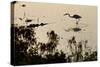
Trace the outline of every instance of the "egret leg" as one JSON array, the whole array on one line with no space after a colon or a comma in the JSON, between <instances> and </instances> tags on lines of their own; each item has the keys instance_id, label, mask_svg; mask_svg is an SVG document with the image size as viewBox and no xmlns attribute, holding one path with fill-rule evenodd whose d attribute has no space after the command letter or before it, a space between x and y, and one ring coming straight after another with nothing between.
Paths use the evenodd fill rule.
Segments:
<instances>
[{"instance_id":1,"label":"egret leg","mask_svg":"<svg viewBox=\"0 0 100 67\"><path fill-rule=\"evenodd\" d=\"M76 21L76 29L78 26L78 21Z\"/></svg>"},{"instance_id":2,"label":"egret leg","mask_svg":"<svg viewBox=\"0 0 100 67\"><path fill-rule=\"evenodd\" d=\"M76 19L76 27L78 27L78 25L79 19Z\"/></svg>"}]
</instances>

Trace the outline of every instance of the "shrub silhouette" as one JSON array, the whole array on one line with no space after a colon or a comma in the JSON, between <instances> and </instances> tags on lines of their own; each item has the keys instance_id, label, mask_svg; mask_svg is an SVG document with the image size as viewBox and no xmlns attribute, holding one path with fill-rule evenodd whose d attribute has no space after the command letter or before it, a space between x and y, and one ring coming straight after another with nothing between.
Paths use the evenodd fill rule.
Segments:
<instances>
[{"instance_id":1,"label":"shrub silhouette","mask_svg":"<svg viewBox=\"0 0 100 67\"><path fill-rule=\"evenodd\" d=\"M70 48L71 55L68 55L61 50L59 51L58 52L59 48L58 50L57 47L59 44L60 37L56 34L54 30L52 30L49 32L47 32L48 41L47 43L39 42L38 43L36 36L35 38L36 33L35 31L35 27L21 26L18 27L13 25L12 24L11 31L12 32L14 36L12 37L14 37L13 41L15 46L14 51L15 57L14 57L16 65L34 64L40 64L55 63L71 62L75 61L73 62L86 61L92 61L97 60L97 51L92 51L90 55L89 52L85 52L85 54L84 56L82 55L83 49L83 44L86 49L87 45L85 45L89 42L86 40L85 39L84 43L82 43L82 40L78 42L77 43L76 39L74 35L71 39L68 40L68 44ZM76 49L73 49L73 45L74 47ZM74 57L74 60L71 58ZM65 56L67 55L67 57Z\"/></svg>"},{"instance_id":2,"label":"shrub silhouette","mask_svg":"<svg viewBox=\"0 0 100 67\"><path fill-rule=\"evenodd\" d=\"M48 43L46 44L47 46L47 50L50 55L51 52L51 55L54 51L55 53L55 48L56 48L59 42L59 38L57 34L52 30L51 32L47 32L47 35L49 39Z\"/></svg>"},{"instance_id":3,"label":"shrub silhouette","mask_svg":"<svg viewBox=\"0 0 100 67\"><path fill-rule=\"evenodd\" d=\"M89 54L89 52L84 51L83 48L86 50L87 50L87 45L86 45L88 42L88 40L82 41L84 40L82 40L78 42L76 40L75 36L73 36L72 39L69 39L68 42L70 49L71 55L68 55L67 60L67 62L74 62L87 61L93 61L97 60L97 51L92 51L93 52ZM81 53L84 52L85 52L85 55ZM73 49L74 46L75 49ZM74 59L75 60L72 59L73 57ZM91 49L89 50L91 51ZM84 43L83 44L83 42L84 42ZM74 51L74 52L73 53L73 51Z\"/></svg>"}]
</instances>

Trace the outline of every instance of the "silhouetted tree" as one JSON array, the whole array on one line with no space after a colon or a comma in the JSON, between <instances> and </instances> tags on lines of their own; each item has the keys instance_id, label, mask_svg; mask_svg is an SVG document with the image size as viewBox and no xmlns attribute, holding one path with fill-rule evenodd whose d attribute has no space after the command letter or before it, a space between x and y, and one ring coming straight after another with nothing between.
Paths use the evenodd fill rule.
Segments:
<instances>
[{"instance_id":1,"label":"silhouetted tree","mask_svg":"<svg viewBox=\"0 0 100 67\"><path fill-rule=\"evenodd\" d=\"M51 32L47 32L47 35L49 39L48 43L46 44L47 46L47 50L50 55L51 52L51 55L54 51L55 53L55 48L56 48L59 42L59 38L57 34L52 30Z\"/></svg>"},{"instance_id":2,"label":"silhouetted tree","mask_svg":"<svg viewBox=\"0 0 100 67\"><path fill-rule=\"evenodd\" d=\"M28 54L27 50L30 46L31 45L36 45L37 42L35 36L34 28L27 28L24 26L18 26L20 27L14 26L12 24L12 31L14 31L14 36L15 34L14 38L16 39L13 40L15 44L15 57L16 59L15 60L16 64L26 64L31 63L31 59L30 56L32 55ZM29 53L31 52L30 50Z\"/></svg>"}]
</instances>

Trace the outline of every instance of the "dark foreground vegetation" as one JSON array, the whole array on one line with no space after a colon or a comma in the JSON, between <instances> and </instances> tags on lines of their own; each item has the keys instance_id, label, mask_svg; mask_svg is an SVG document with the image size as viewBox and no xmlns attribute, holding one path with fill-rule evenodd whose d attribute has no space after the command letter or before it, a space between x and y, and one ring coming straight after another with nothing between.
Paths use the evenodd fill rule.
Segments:
<instances>
[{"instance_id":1,"label":"dark foreground vegetation","mask_svg":"<svg viewBox=\"0 0 100 67\"><path fill-rule=\"evenodd\" d=\"M73 62L89 61L93 61L97 60L97 52L95 51L91 51L91 49L89 54L89 52L85 52L85 53L86 54L82 55L83 50L82 46L83 48L83 44L80 39L80 42L77 42L74 35L71 39L70 39L67 41L69 45L70 49L71 55L69 55L65 54L62 50L58 50L57 47L59 45L59 41L60 39L59 35L56 34L54 30L52 30L49 32L47 32L48 40L48 42L46 43L38 42L36 36L35 38L36 33L35 31L35 27L23 26L19 26L21 27L13 26L12 24L11 31L14 35L14 37L13 42L16 43L11 45L15 45L14 51L15 53L15 58L14 56L15 61L15 65L20 65L35 64L41 64L54 63L58 63ZM84 44L85 49L87 49L86 43L87 45L88 41L86 40L85 39ZM76 49L74 53L72 47L72 46L73 44L75 48Z\"/></svg>"}]
</instances>

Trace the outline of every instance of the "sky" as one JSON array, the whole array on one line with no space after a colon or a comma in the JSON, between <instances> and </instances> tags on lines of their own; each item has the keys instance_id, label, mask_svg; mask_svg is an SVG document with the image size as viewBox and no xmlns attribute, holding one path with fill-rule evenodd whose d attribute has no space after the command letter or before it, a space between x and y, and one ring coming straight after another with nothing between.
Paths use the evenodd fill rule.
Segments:
<instances>
[{"instance_id":1,"label":"sky","mask_svg":"<svg viewBox=\"0 0 100 67\"><path fill-rule=\"evenodd\" d=\"M80 42L78 41L84 40L88 40L88 44L87 45L93 49L91 50L97 50L97 7L95 6L79 5L64 4L42 3L26 2L20 2L20 1L16 3L14 9L14 24L18 24L19 26L21 25L25 25L25 22L20 20L19 19L19 18L23 18L25 12L26 18L30 18L34 20L30 23L28 24L44 23L48 23L48 25L41 27L39 27L35 29L37 40L40 42L44 42L44 43L48 42L48 40L47 35L46 35L48 31L54 30L59 36L60 37L64 39L60 39L60 40L59 44L57 48L60 50L60 49L66 52L68 51L67 45L68 47L68 43L67 41L72 38L71 37L75 36L77 41ZM64 16L64 13L69 13L72 17L75 14L77 14L81 16L82 17L79 22L79 25L77 25L83 29L79 32L76 32L72 31L66 32L65 29L68 30L66 29L74 28L76 26L75 23L76 20L73 18L69 18L68 16ZM24 7L22 7L23 4L27 5ZM37 22L37 18L39 18L39 22Z\"/></svg>"}]
</instances>

